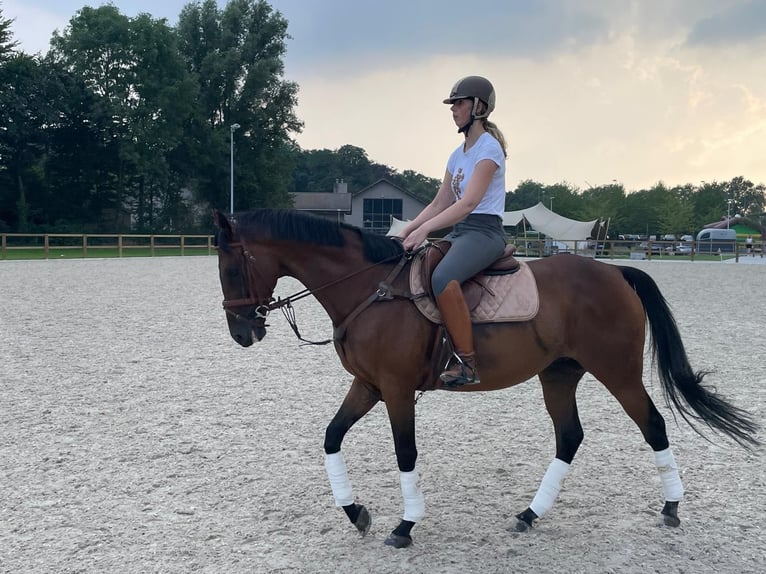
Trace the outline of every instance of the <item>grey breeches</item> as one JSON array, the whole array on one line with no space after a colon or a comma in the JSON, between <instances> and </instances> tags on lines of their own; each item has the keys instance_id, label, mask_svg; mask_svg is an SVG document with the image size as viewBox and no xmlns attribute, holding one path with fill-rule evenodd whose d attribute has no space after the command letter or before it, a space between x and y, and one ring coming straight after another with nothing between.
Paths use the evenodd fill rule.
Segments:
<instances>
[{"instance_id":1,"label":"grey breeches","mask_svg":"<svg viewBox=\"0 0 766 574\"><path fill-rule=\"evenodd\" d=\"M432 278L432 284L435 296L440 295L450 281L455 280L462 283L488 266L503 254L505 247L505 241L501 218L493 215L479 214L471 214L464 220L455 225L452 232L443 238L452 243L451 247L445 256L435 269Z\"/></svg>"}]
</instances>

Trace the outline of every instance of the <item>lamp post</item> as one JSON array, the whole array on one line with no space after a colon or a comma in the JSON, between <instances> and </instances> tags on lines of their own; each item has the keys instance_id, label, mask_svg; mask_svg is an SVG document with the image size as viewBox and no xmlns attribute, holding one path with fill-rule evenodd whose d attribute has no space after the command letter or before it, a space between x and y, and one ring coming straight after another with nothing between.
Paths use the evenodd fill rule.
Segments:
<instances>
[{"instance_id":1,"label":"lamp post","mask_svg":"<svg viewBox=\"0 0 766 574\"><path fill-rule=\"evenodd\" d=\"M726 228L729 229L730 221L730 211L732 200L733 199L729 198L727 200L727 223Z\"/></svg>"},{"instance_id":2,"label":"lamp post","mask_svg":"<svg viewBox=\"0 0 766 574\"><path fill-rule=\"evenodd\" d=\"M241 127L239 123L235 123L230 126L230 214L234 214L234 141L233 143L234 132Z\"/></svg>"}]
</instances>

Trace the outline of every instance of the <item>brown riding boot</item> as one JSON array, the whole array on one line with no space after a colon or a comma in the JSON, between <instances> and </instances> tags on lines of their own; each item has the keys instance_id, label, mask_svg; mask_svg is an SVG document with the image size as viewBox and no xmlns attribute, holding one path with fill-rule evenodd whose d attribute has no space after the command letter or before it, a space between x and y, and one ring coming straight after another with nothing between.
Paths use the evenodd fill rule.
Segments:
<instances>
[{"instance_id":1,"label":"brown riding boot","mask_svg":"<svg viewBox=\"0 0 766 574\"><path fill-rule=\"evenodd\" d=\"M441 380L449 387L456 387L480 382L476 372L475 357L473 343L472 324L469 311L463 296L460 284L455 280L451 280L436 300L443 322L453 346L453 350L457 358L440 376Z\"/></svg>"}]
</instances>

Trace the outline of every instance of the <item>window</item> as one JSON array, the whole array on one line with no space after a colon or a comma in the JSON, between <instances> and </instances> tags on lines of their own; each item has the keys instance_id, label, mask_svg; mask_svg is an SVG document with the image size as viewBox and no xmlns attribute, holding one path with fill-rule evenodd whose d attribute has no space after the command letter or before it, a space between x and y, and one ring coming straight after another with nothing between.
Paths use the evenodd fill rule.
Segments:
<instances>
[{"instance_id":1,"label":"window","mask_svg":"<svg viewBox=\"0 0 766 574\"><path fill-rule=\"evenodd\" d=\"M383 235L389 230L391 223L391 216L402 220L402 215L403 203L402 199L386 198L373 198L371 199L364 199L363 206L363 216L364 228L369 231Z\"/></svg>"}]
</instances>

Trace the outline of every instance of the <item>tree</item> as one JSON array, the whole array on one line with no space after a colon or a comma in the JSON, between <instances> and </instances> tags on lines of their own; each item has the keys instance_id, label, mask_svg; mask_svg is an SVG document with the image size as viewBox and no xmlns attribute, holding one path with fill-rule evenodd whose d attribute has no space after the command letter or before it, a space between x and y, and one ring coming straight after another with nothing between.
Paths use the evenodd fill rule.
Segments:
<instances>
[{"instance_id":1,"label":"tree","mask_svg":"<svg viewBox=\"0 0 766 574\"><path fill-rule=\"evenodd\" d=\"M727 198L732 200L730 213L733 216L737 214L744 216L760 214L764 212L764 192L766 189L763 184L757 185L741 176L732 179L726 187Z\"/></svg>"},{"instance_id":2,"label":"tree","mask_svg":"<svg viewBox=\"0 0 766 574\"><path fill-rule=\"evenodd\" d=\"M429 203L435 196L441 184L441 180L434 178L425 176L412 170L406 170L399 174L395 173L391 176L392 182L416 196L425 203Z\"/></svg>"},{"instance_id":3,"label":"tree","mask_svg":"<svg viewBox=\"0 0 766 574\"><path fill-rule=\"evenodd\" d=\"M220 11L214 0L206 0L202 3L188 4L181 13L177 29L180 48L188 70L199 79L199 108L192 131L202 136L203 149L189 150L189 154L202 159L197 171L197 200L223 208L228 204L230 125L240 124L235 143L236 207L242 209L266 206L286 206L290 204L288 187L292 173L295 145L290 135L303 129L293 110L297 102L297 85L282 78L284 67L282 58L286 50L287 21L264 0L232 0Z\"/></svg>"},{"instance_id":4,"label":"tree","mask_svg":"<svg viewBox=\"0 0 766 574\"><path fill-rule=\"evenodd\" d=\"M39 163L44 149L43 130L46 118L45 108L47 103L43 94L44 77L37 59L20 53L0 65L0 159L0 182L3 192L0 196L0 219L16 225L19 230L26 230L34 213L35 200L34 196L40 188Z\"/></svg>"},{"instance_id":5,"label":"tree","mask_svg":"<svg viewBox=\"0 0 766 574\"><path fill-rule=\"evenodd\" d=\"M9 59L14 55L18 42L13 40L11 29L11 26L14 21L13 19L7 19L3 16L2 7L0 7L0 64L1 64Z\"/></svg>"},{"instance_id":6,"label":"tree","mask_svg":"<svg viewBox=\"0 0 766 574\"><path fill-rule=\"evenodd\" d=\"M178 52L175 32L162 20L155 20L144 13L133 19L120 14L115 6L105 5L96 9L85 7L72 19L63 34L53 34L51 57L82 81L96 99L90 123L101 128L102 159L109 172L97 184L90 187L93 195L91 205L94 211L131 209L139 230L158 227L170 230L184 218L181 197L188 175L173 165L173 151L179 147L185 128L196 104L197 88Z\"/></svg>"}]
</instances>

